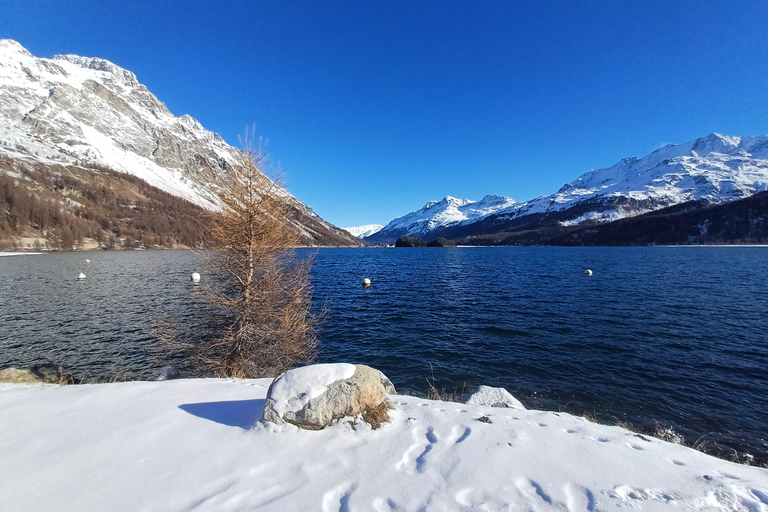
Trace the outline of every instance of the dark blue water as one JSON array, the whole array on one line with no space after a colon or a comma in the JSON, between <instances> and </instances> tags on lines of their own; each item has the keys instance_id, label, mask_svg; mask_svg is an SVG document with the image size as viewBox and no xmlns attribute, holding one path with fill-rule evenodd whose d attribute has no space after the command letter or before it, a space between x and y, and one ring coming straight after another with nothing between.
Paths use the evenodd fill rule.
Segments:
<instances>
[{"instance_id":1,"label":"dark blue water","mask_svg":"<svg viewBox=\"0 0 768 512\"><path fill-rule=\"evenodd\" d=\"M428 378L449 393L471 392L478 384L505 387L529 407L592 414L604 421L626 421L638 427L669 426L692 442L699 439L763 457L768 453L768 321L768 248L543 248L380 249L325 249L314 252L313 282L317 309L326 311L320 333L322 362L341 361L365 363L383 370L401 391L425 394ZM0 367L55 361L76 374L98 380L119 376L153 378L167 361L152 359L148 322L171 312L193 327L203 307L194 294L188 275L204 270L198 258L187 251L60 254L0 258ZM364 276L374 281L369 289L359 285ZM89 276L82 282L75 278L81 270ZM586 267L594 270L592 277L584 274Z\"/></svg>"}]
</instances>

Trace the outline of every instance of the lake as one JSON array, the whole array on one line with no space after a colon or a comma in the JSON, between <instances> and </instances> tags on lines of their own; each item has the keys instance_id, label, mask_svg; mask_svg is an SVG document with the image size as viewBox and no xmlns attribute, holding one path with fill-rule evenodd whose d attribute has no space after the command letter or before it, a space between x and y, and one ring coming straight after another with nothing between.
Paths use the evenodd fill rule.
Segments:
<instances>
[{"instance_id":1,"label":"lake","mask_svg":"<svg viewBox=\"0 0 768 512\"><path fill-rule=\"evenodd\" d=\"M316 309L325 313L320 332L321 362L366 363L383 371L400 391L425 395L429 380L446 393L466 394L481 384L505 387L528 407L593 415L603 422L628 422L640 428L670 427L691 442L699 441L768 459L768 385L768 248L755 247L669 247L609 248L508 247L504 248L300 250L300 254L315 256L312 274ZM153 356L150 323L172 314L191 327L198 325L204 308L189 278L195 270L210 278L198 255L185 251L63 253L0 258L0 368L54 361L79 377L94 381L122 378L153 379L168 362ZM369 289L360 285L365 276L374 283Z\"/></svg>"}]
</instances>

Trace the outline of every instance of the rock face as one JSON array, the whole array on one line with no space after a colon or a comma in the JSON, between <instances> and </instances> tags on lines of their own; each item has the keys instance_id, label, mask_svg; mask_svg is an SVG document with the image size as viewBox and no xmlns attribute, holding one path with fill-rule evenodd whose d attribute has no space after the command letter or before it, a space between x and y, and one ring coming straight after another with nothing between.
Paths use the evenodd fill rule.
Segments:
<instances>
[{"instance_id":1,"label":"rock face","mask_svg":"<svg viewBox=\"0 0 768 512\"><path fill-rule=\"evenodd\" d=\"M526 409L523 404L512 395L505 388L497 388L486 386L480 386L477 391L466 401L467 405L497 407L519 409Z\"/></svg>"},{"instance_id":2,"label":"rock face","mask_svg":"<svg viewBox=\"0 0 768 512\"><path fill-rule=\"evenodd\" d=\"M363 365L339 364L319 364L291 370L276 379L269 389L262 420L282 424L287 422L304 429L317 430L325 428L339 418L360 416L375 429L382 423L388 421L386 395L395 391L394 386L379 370Z\"/></svg>"}]
</instances>

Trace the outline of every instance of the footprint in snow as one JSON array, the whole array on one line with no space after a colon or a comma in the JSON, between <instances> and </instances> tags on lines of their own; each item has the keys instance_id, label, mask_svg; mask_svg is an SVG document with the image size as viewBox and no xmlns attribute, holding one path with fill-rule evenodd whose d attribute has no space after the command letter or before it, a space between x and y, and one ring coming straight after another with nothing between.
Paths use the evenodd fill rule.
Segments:
<instances>
[{"instance_id":1,"label":"footprint in snow","mask_svg":"<svg viewBox=\"0 0 768 512\"><path fill-rule=\"evenodd\" d=\"M405 510L397 504L393 499L389 498L385 499L380 497L375 499L372 503L373 508L377 512L399 512Z\"/></svg>"},{"instance_id":2,"label":"footprint in snow","mask_svg":"<svg viewBox=\"0 0 768 512\"><path fill-rule=\"evenodd\" d=\"M430 427L426 434L426 438L428 442L423 451L416 459L416 472L421 473L425 470L427 461L427 456L432 450L434 446L438 441L438 439L432 427Z\"/></svg>"},{"instance_id":3,"label":"footprint in snow","mask_svg":"<svg viewBox=\"0 0 768 512\"><path fill-rule=\"evenodd\" d=\"M322 508L323 512L350 512L350 508L349 501L353 491L356 489L357 485L349 482L347 482L332 489L324 494L322 502Z\"/></svg>"}]
</instances>

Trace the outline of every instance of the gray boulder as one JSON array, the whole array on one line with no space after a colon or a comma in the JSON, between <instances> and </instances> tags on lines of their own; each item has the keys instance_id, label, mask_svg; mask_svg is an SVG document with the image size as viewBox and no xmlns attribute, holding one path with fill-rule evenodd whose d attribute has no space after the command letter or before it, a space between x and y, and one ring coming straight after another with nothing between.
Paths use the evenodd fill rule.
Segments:
<instances>
[{"instance_id":1,"label":"gray boulder","mask_svg":"<svg viewBox=\"0 0 768 512\"><path fill-rule=\"evenodd\" d=\"M394 386L379 370L363 365L337 364L320 364L290 370L276 379L269 388L262 420L279 424L290 423L304 429L317 430L325 428L340 418L361 416L364 421L377 428L389 420L388 414L389 404L386 399L387 393L394 393Z\"/></svg>"},{"instance_id":2,"label":"gray boulder","mask_svg":"<svg viewBox=\"0 0 768 512\"><path fill-rule=\"evenodd\" d=\"M523 404L507 391L506 389L498 387L480 386L477 391L467 400L466 404L469 405L495 407L518 409L526 409Z\"/></svg>"}]
</instances>

